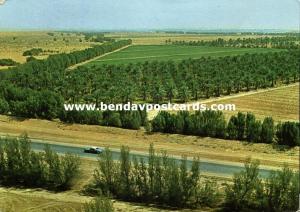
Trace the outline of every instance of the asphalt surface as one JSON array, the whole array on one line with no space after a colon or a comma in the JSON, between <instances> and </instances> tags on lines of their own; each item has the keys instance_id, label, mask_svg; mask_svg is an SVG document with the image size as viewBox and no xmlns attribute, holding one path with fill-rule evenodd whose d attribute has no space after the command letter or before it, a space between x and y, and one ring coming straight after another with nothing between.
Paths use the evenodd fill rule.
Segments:
<instances>
[{"instance_id":1,"label":"asphalt surface","mask_svg":"<svg viewBox=\"0 0 300 212\"><path fill-rule=\"evenodd\" d=\"M35 139L31 139L31 146L33 150L38 151L43 151L45 147L45 142L49 145L51 149L59 154L71 153L79 156L83 158L90 158L97 159L98 155L89 153L84 153L84 147L73 146L57 144L53 144L53 142L48 143L45 141ZM228 177L233 176L234 173L238 173L244 169L243 165L233 165L225 164L214 162L201 161L200 157L200 168L201 172L209 173L210 174L220 176L226 176ZM270 174L271 170L267 169L260 168L259 173L260 177L265 178ZM130 153L131 159L134 155L138 158L143 158L146 164L148 160L148 156L146 155L134 153ZM116 151L112 151L113 159L118 161L120 157L120 152ZM192 164L192 160L187 160L187 164L190 169ZM177 158L172 158L178 163L182 162Z\"/></svg>"}]
</instances>

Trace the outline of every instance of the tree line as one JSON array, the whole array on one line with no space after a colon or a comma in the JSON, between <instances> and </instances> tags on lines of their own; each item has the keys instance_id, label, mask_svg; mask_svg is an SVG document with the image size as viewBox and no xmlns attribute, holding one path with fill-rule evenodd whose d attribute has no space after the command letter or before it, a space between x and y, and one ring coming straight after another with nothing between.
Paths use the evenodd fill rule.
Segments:
<instances>
[{"instance_id":1,"label":"tree line","mask_svg":"<svg viewBox=\"0 0 300 212\"><path fill-rule=\"evenodd\" d=\"M227 185L225 189L224 211L268 211L273 212L290 211L294 211L298 209L299 201L298 197L299 193L299 172L295 172L285 165L281 170L276 171L272 171L270 175L263 179L259 178L259 161L252 161L248 159L245 163L244 170L239 173L234 174L232 185Z\"/></svg>"},{"instance_id":2,"label":"tree line","mask_svg":"<svg viewBox=\"0 0 300 212\"><path fill-rule=\"evenodd\" d=\"M20 63L18 63L15 61L11 59L0 59L0 66L15 66L19 64Z\"/></svg>"},{"instance_id":3,"label":"tree line","mask_svg":"<svg viewBox=\"0 0 300 212\"><path fill-rule=\"evenodd\" d=\"M29 88L35 90L46 90L59 91L58 87L59 88L63 88L66 75L66 68L90 59L112 51L127 45L131 44L131 40L123 40L115 42L110 42L100 45L96 45L90 48L85 49L72 52L67 54L65 53L50 55L47 59L39 60L32 60L24 64L9 69L9 71L4 71L0 73L0 78L2 83L11 84L17 87L24 88ZM65 87L65 91L69 89Z\"/></svg>"},{"instance_id":4,"label":"tree line","mask_svg":"<svg viewBox=\"0 0 300 212\"><path fill-rule=\"evenodd\" d=\"M37 56L41 54L42 52L43 54L43 49L41 48L32 48L34 49L26 50L27 51L23 52L23 56Z\"/></svg>"},{"instance_id":5,"label":"tree line","mask_svg":"<svg viewBox=\"0 0 300 212\"><path fill-rule=\"evenodd\" d=\"M58 94L52 91L46 90L38 91L30 89L21 89L10 85L5 87L0 86L3 96L0 95L0 114L15 115L13 116L28 118L39 118L51 120L58 117L62 121L68 123L74 123L94 125L110 126L131 129L140 129L141 126L145 126L148 122L147 118L147 114L145 110L141 111L75 111L65 111L63 106L64 102L63 98Z\"/></svg>"},{"instance_id":6,"label":"tree line","mask_svg":"<svg viewBox=\"0 0 300 212\"><path fill-rule=\"evenodd\" d=\"M63 111L59 117L61 121L69 123L74 123L94 125L110 126L129 129L136 129L134 130L140 129L141 126L146 126L148 123L147 114L146 110L141 111L79 111L81 112L75 111Z\"/></svg>"},{"instance_id":7,"label":"tree line","mask_svg":"<svg viewBox=\"0 0 300 212\"><path fill-rule=\"evenodd\" d=\"M268 48L291 49L296 49L300 47L300 43L299 42L300 40L299 36L274 36L272 37L268 36L264 36L266 37L254 38L239 38L235 39L229 38L231 39L226 40L222 38L219 38L215 40L211 40L207 41L203 40L195 41L172 41L170 40L172 39L166 40L166 44L178 45L199 46L219 47L250 48Z\"/></svg>"},{"instance_id":8,"label":"tree line","mask_svg":"<svg viewBox=\"0 0 300 212\"><path fill-rule=\"evenodd\" d=\"M262 88L274 87L278 83L286 83L297 82L299 78L298 68L300 55L298 51L284 51L280 52L263 54L249 54L231 57L213 58L207 58L184 60L180 62L169 61L165 62L148 62L136 64L122 65L109 65L86 67L80 67L75 71L67 74L65 85L71 88L68 92L62 91L67 102L92 101L97 103L101 102L112 103L120 103L138 101L161 103L162 102L173 101L185 102L202 98L209 98L215 96L225 95Z\"/></svg>"},{"instance_id":9,"label":"tree line","mask_svg":"<svg viewBox=\"0 0 300 212\"><path fill-rule=\"evenodd\" d=\"M49 146L45 145L45 148L43 152L34 152L31 148L30 141L28 137L25 135L19 138L0 138L0 184L6 186L16 186L40 188L45 188L51 190L67 190L72 186L74 178L79 174L79 158L76 156L71 154L67 154L63 156L58 156L58 154L52 151Z\"/></svg>"},{"instance_id":10,"label":"tree line","mask_svg":"<svg viewBox=\"0 0 300 212\"><path fill-rule=\"evenodd\" d=\"M98 166L95 171L93 182L85 188L85 193L92 195L97 195L101 194L111 196L115 198L127 201L147 203L179 208L192 208L197 209L204 207L218 208L224 211L268 211L275 212L292 210L296 210L298 205L299 181L298 174L285 166L281 170L273 171L262 180L259 170L259 162L248 159L245 163L243 171L234 174L232 182L225 184L225 190L221 188L212 180L206 180L201 177L200 163L198 158L194 159L191 166L188 166L186 157L183 157L181 161L177 163L164 152L160 154L156 153L154 146L150 144L148 159L139 158L130 155L130 151L128 147L122 147L119 161L112 160L112 152L107 148L98 160Z\"/></svg>"},{"instance_id":11,"label":"tree line","mask_svg":"<svg viewBox=\"0 0 300 212\"><path fill-rule=\"evenodd\" d=\"M115 41L115 39L108 37L104 37L106 36L102 33L84 32L86 33L81 33L83 34L86 41L91 42L98 42L102 43L107 42L111 42Z\"/></svg>"},{"instance_id":12,"label":"tree line","mask_svg":"<svg viewBox=\"0 0 300 212\"><path fill-rule=\"evenodd\" d=\"M189 169L186 158L183 158L180 164L165 154L156 154L152 144L149 149L149 155L147 161L142 158L135 157L131 158L129 148L122 146L119 162L113 160L111 151L107 149L100 155L97 169L95 171L93 183L86 188L85 192L89 194L96 194L101 193L107 195L113 195L113 197L124 200L147 203L154 203L168 206L197 208L201 204L202 206L214 204L214 198L218 198L218 194L214 190L215 184L209 181L201 180L201 184L199 184L200 178L200 162L196 157L193 161L191 169Z\"/></svg>"},{"instance_id":13,"label":"tree line","mask_svg":"<svg viewBox=\"0 0 300 212\"><path fill-rule=\"evenodd\" d=\"M74 61L70 63L70 58L59 57L52 62L51 58L56 56L50 56L48 65L41 61L32 61L24 65L19 66L19 71L12 70L3 74L2 78L7 79L5 84L13 84L18 87L29 88L36 90L43 90L48 89L60 94L66 102L76 103L81 102L91 102L120 103L138 101L153 102L157 103L170 101L171 102L177 101L184 102L201 98L209 98L214 96L227 95L240 92L276 86L277 83L283 83L287 84L299 81L299 51L284 51L280 52L259 54L249 54L237 56L217 58L205 58L185 60L178 62L171 61L163 62L148 62L136 64L122 65L106 65L87 67L80 67L76 70L71 72L64 72L65 68L80 61Z\"/></svg>"},{"instance_id":14,"label":"tree line","mask_svg":"<svg viewBox=\"0 0 300 212\"><path fill-rule=\"evenodd\" d=\"M257 120L254 114L250 113L244 114L240 112L236 115L231 116L231 117L227 123L223 113L220 111L205 111L197 111L194 113L184 111L174 114L164 111L160 112L151 122L151 132L173 133L199 136L206 137L206 136L216 138L236 140L258 143L270 143L268 144L276 143L280 145L286 145L291 147L300 146L300 136L299 132L300 126L299 122L285 122L275 125L274 120L270 117L266 117L263 121Z\"/></svg>"},{"instance_id":15,"label":"tree line","mask_svg":"<svg viewBox=\"0 0 300 212\"><path fill-rule=\"evenodd\" d=\"M64 112L63 107L64 99L63 92L59 92L60 87L66 91L70 90L64 82L65 78L66 68L72 65L104 53L112 51L125 45L129 45L132 41L128 40L115 42L108 43L88 49L67 54L61 54L49 56L49 58L44 60L34 60L14 68L4 74L0 74L0 113L22 117L31 118L54 119L59 118L63 121L73 123L98 124L109 126L123 127L133 129L137 129L144 124L146 118L145 113L140 112L116 113L110 113L108 112L103 114L82 112L78 113Z\"/></svg>"}]
</instances>

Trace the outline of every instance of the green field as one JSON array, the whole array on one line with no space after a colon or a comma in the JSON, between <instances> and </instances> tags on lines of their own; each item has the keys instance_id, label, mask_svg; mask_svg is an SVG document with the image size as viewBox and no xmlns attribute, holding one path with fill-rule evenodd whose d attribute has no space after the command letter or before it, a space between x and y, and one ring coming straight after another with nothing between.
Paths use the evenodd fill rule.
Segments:
<instances>
[{"instance_id":1,"label":"green field","mask_svg":"<svg viewBox=\"0 0 300 212\"><path fill-rule=\"evenodd\" d=\"M275 51L279 51L275 49L257 48L237 48L215 47L210 47L188 46L182 46L160 45L135 45L123 50L103 57L97 60L95 60L87 64L87 66L102 64L121 64L142 62L155 60L159 61L174 60L179 60L191 58L195 59L204 56L218 57L223 56L229 56L248 53L261 53Z\"/></svg>"}]
</instances>

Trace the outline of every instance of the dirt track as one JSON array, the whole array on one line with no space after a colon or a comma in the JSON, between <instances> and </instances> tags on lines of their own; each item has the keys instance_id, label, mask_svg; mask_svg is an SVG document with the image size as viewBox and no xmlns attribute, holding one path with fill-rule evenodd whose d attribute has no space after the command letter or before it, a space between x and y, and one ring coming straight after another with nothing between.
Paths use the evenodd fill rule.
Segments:
<instances>
[{"instance_id":1,"label":"dirt track","mask_svg":"<svg viewBox=\"0 0 300 212\"><path fill-rule=\"evenodd\" d=\"M84 65L91 62L99 59L106 56L117 52L125 49L129 47L131 45L126 45L128 46L125 46L116 50L115 50L111 52L106 53L97 57L91 59L75 65L68 68L67 70L73 70L80 66Z\"/></svg>"}]
</instances>

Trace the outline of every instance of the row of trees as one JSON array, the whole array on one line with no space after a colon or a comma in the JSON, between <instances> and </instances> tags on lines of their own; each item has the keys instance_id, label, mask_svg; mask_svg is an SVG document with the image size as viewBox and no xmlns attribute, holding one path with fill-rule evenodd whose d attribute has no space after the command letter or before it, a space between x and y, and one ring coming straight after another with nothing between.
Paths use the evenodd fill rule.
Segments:
<instances>
[{"instance_id":1,"label":"row of trees","mask_svg":"<svg viewBox=\"0 0 300 212\"><path fill-rule=\"evenodd\" d=\"M144 111L120 111L116 112L112 111L103 111L105 112L97 111L63 111L59 118L62 121L69 123L76 123L94 125L111 126L115 127L119 127L129 129L140 129L141 126L145 126L148 122L147 117L147 113L144 109Z\"/></svg>"},{"instance_id":2,"label":"row of trees","mask_svg":"<svg viewBox=\"0 0 300 212\"><path fill-rule=\"evenodd\" d=\"M65 81L66 68L79 63L112 51L124 46L131 44L131 40L122 40L115 42L110 42L100 45L96 45L93 47L82 50L75 51L67 54L63 53L54 55L50 55L47 59L41 60L34 60L10 69L9 71L1 73L0 76L7 84L12 84L15 86L23 88L30 88L36 90L42 90L44 89L56 91L56 92L66 84L62 83ZM70 88L65 87L65 91Z\"/></svg>"},{"instance_id":3,"label":"row of trees","mask_svg":"<svg viewBox=\"0 0 300 212\"><path fill-rule=\"evenodd\" d=\"M158 114L151 122L153 132L173 133L211 137L218 138L237 140L259 143L277 143L281 145L296 146L300 146L300 139L299 135L300 124L293 122L283 122L275 126L273 119L271 117L267 117L261 122L260 120L256 120L255 116L251 113L244 114L240 112L236 115L232 115L228 123L226 121L223 113L219 111L211 111L207 110L203 112L199 111L192 113L185 111L173 114L163 111Z\"/></svg>"},{"instance_id":4,"label":"row of trees","mask_svg":"<svg viewBox=\"0 0 300 212\"><path fill-rule=\"evenodd\" d=\"M179 165L174 159L170 158L165 154L156 154L152 144L149 150L149 156L147 161L142 158L133 157L129 154L129 150L126 146L121 148L121 154L119 162L112 160L112 154L109 149L106 149L99 159L98 167L95 171L93 184L88 186L86 192L91 193L99 192L105 194L110 194L117 198L124 200L141 202L146 203L154 203L177 207L187 207L210 206L215 203L214 200L219 197L214 188L216 185L211 182L202 180L200 185L200 164L198 159L194 159L190 168L188 166L187 159L183 158Z\"/></svg>"},{"instance_id":5,"label":"row of trees","mask_svg":"<svg viewBox=\"0 0 300 212\"><path fill-rule=\"evenodd\" d=\"M97 168L95 171L93 183L86 187L85 191L89 194L99 195L99 193L121 199L122 200L155 204L180 208L218 207L224 209L224 211L268 211L273 212L296 210L298 205L299 181L298 173L294 172L285 166L282 170L273 171L263 179L261 178L258 161L251 161L249 158L245 163L245 169L239 173L234 174L233 181L225 185L225 190L218 187L214 181L204 180L200 176L200 164L199 159L195 159L189 166L185 157L178 163L177 163L165 153L156 154L152 144L149 149L149 155L147 160L131 156L127 147L122 147L119 162L112 160L112 154L108 148L99 158Z\"/></svg>"},{"instance_id":6,"label":"row of trees","mask_svg":"<svg viewBox=\"0 0 300 212\"><path fill-rule=\"evenodd\" d=\"M31 118L37 118L48 119L50 120L58 117L62 113L63 107L63 98L58 94L52 91L46 90L37 91L32 89L15 87L11 85L6 86L5 84L0 84L0 114L8 114L20 117Z\"/></svg>"},{"instance_id":7,"label":"row of trees","mask_svg":"<svg viewBox=\"0 0 300 212\"><path fill-rule=\"evenodd\" d=\"M279 82L287 83L296 82L299 78L298 72L300 51L285 51L273 53L259 54L252 54L219 58L204 58L193 60L186 60L179 62L170 61L166 62L147 62L140 64L118 65L108 65L89 67L81 67L77 70L65 73L65 68L98 55L95 52L98 47L94 47L93 49L67 54L54 55L45 60L35 60L19 66L8 72L0 73L1 83L7 85L12 84L18 87L25 88L30 88L34 90L49 90L54 91L62 96L66 102L76 103L81 102L95 102L116 103L141 100L149 102L178 101L185 102L192 99L207 98L214 96L227 95L244 91L261 88L273 87ZM119 45L113 44L119 47L129 43L125 42ZM100 47L104 53L103 47L109 44L104 44Z\"/></svg>"},{"instance_id":8,"label":"row of trees","mask_svg":"<svg viewBox=\"0 0 300 212\"><path fill-rule=\"evenodd\" d=\"M11 59L0 59L0 66L15 66L19 64L15 61Z\"/></svg>"},{"instance_id":9,"label":"row of trees","mask_svg":"<svg viewBox=\"0 0 300 212\"><path fill-rule=\"evenodd\" d=\"M72 118L64 118L68 115L64 114L63 108L64 98L62 94L64 92L59 92L59 89L65 85L65 69L70 66L77 63L119 48L125 45L128 45L132 42L128 40L109 43L80 51L73 52L68 54L61 54L49 56L49 58L44 60L33 60L17 67L13 68L8 72L0 74L0 113L30 118L37 118L52 119L56 118L67 119L71 122L73 122ZM140 122L133 124L136 129ZM67 92L70 89L64 86L64 88ZM120 126L119 121L116 125ZM76 118L74 118L76 123Z\"/></svg>"},{"instance_id":10,"label":"row of trees","mask_svg":"<svg viewBox=\"0 0 300 212\"><path fill-rule=\"evenodd\" d=\"M286 166L281 170L274 171L264 180L260 179L259 174L259 162L248 160L245 164L245 170L234 175L233 181L233 185L227 185L225 192L225 205L226 211L268 211L272 212L291 211L296 211L298 208L299 196L299 173L294 172Z\"/></svg>"},{"instance_id":11,"label":"row of trees","mask_svg":"<svg viewBox=\"0 0 300 212\"><path fill-rule=\"evenodd\" d=\"M31 187L46 188L52 190L65 190L71 188L74 178L79 174L79 159L76 155L67 154L63 156L59 156L48 147L50 146L45 146L45 151L37 153L31 150L30 141L27 136L23 136L15 139L13 138L0 138L0 184L7 186L16 186Z\"/></svg>"},{"instance_id":12,"label":"row of trees","mask_svg":"<svg viewBox=\"0 0 300 212\"><path fill-rule=\"evenodd\" d=\"M300 47L300 42L299 44L300 39L299 36L274 36L272 37L268 36L264 36L266 37L254 38L242 38L232 39L226 40L222 38L219 38L215 40L211 40L207 41L203 40L195 41L176 41L166 40L166 44L181 45L200 46L221 47L231 47L252 48L270 48L291 49L295 49Z\"/></svg>"},{"instance_id":13,"label":"row of trees","mask_svg":"<svg viewBox=\"0 0 300 212\"><path fill-rule=\"evenodd\" d=\"M43 49L39 48L32 48L34 49L26 50L27 51L23 52L23 56L37 56L42 53L43 53Z\"/></svg>"},{"instance_id":14,"label":"row of trees","mask_svg":"<svg viewBox=\"0 0 300 212\"><path fill-rule=\"evenodd\" d=\"M83 33L84 36L86 41L91 42L101 42L99 43L110 42L115 41L115 39L108 37L104 37L106 36L102 33L100 33L87 32Z\"/></svg>"},{"instance_id":15,"label":"row of trees","mask_svg":"<svg viewBox=\"0 0 300 212\"><path fill-rule=\"evenodd\" d=\"M57 93L47 90L37 91L30 89L22 89L11 86L3 87L0 86L2 93L0 91L0 114L5 114L28 118L39 118L51 120L58 117L62 122L95 125L111 126L132 129L139 129L147 123L147 115L146 111L121 111L117 112L107 111L102 112L100 111L65 111L63 105L63 98Z\"/></svg>"},{"instance_id":16,"label":"row of trees","mask_svg":"<svg viewBox=\"0 0 300 212\"><path fill-rule=\"evenodd\" d=\"M300 55L299 51L282 51L282 52L259 54L249 54L237 56L217 58L205 58L185 60L180 62L168 61L156 62L158 61L124 65L109 65L86 67L80 67L74 72L67 73L66 79L64 87L69 87L68 92L62 89L61 92L68 102L90 101L97 102L116 103L132 101L144 101L157 103L171 101L178 101L183 102L216 96L224 95L263 88L273 87L278 83L287 83L296 82L299 78L298 68Z\"/></svg>"}]
</instances>

